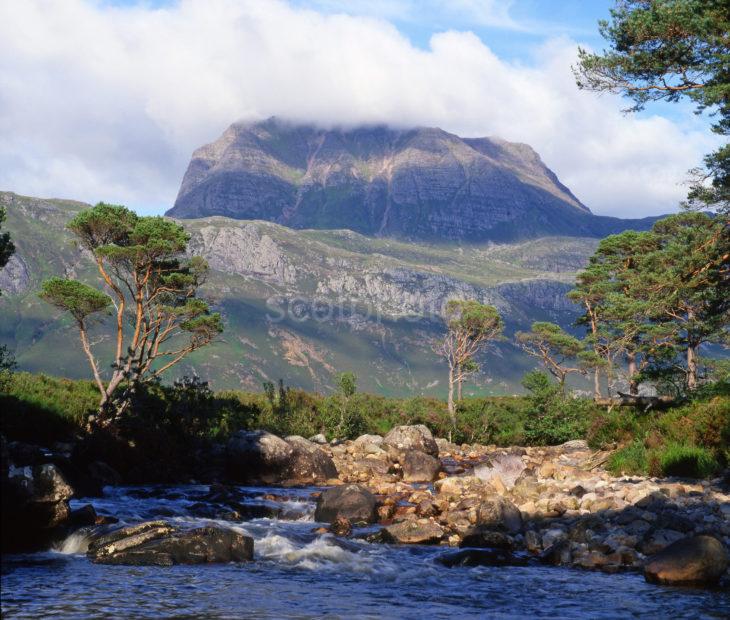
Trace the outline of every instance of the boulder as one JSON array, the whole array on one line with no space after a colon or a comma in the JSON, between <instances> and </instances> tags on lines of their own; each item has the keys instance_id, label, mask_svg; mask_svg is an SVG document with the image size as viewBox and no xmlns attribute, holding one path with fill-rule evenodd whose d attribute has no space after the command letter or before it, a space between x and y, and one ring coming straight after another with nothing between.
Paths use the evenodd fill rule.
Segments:
<instances>
[{"instance_id":1,"label":"boulder","mask_svg":"<svg viewBox=\"0 0 730 620\"><path fill-rule=\"evenodd\" d=\"M444 534L444 530L436 523L428 519L420 519L416 520L408 520L397 523L384 528L383 533L383 541L402 544L434 544L439 542Z\"/></svg>"},{"instance_id":2,"label":"boulder","mask_svg":"<svg viewBox=\"0 0 730 620\"><path fill-rule=\"evenodd\" d=\"M399 451L418 450L432 456L437 457L439 453L438 447L429 429L424 425L412 425L408 426L398 426L392 429L383 439L383 445L394 448Z\"/></svg>"},{"instance_id":3,"label":"boulder","mask_svg":"<svg viewBox=\"0 0 730 620\"><path fill-rule=\"evenodd\" d=\"M286 469L289 464L294 453L294 448L284 440L266 431L239 431L233 435L226 445L226 469L229 476L237 482L249 482L255 480L259 480L266 483L274 483L286 478Z\"/></svg>"},{"instance_id":4,"label":"boulder","mask_svg":"<svg viewBox=\"0 0 730 620\"><path fill-rule=\"evenodd\" d=\"M441 464L439 459L418 450L409 450L404 453L401 463L403 474L403 480L406 482L431 482L437 478L438 474L441 470Z\"/></svg>"},{"instance_id":5,"label":"boulder","mask_svg":"<svg viewBox=\"0 0 730 620\"><path fill-rule=\"evenodd\" d=\"M480 526L472 529L463 538L460 544L461 547L469 547L501 549L512 549L515 543L511 537L501 532L490 530Z\"/></svg>"},{"instance_id":6,"label":"boulder","mask_svg":"<svg viewBox=\"0 0 730 620\"><path fill-rule=\"evenodd\" d=\"M728 554L723 544L716 538L704 535L680 539L671 544L658 553L647 560L644 569L645 579L650 583L709 585L717 583L728 568Z\"/></svg>"},{"instance_id":7,"label":"boulder","mask_svg":"<svg viewBox=\"0 0 730 620\"><path fill-rule=\"evenodd\" d=\"M97 539L90 544L88 554L94 563L108 564L169 566L176 564L190 564L236 562L253 560L253 539L234 530L221 527L204 527L188 530L183 530L164 522L150 522L122 529Z\"/></svg>"},{"instance_id":8,"label":"boulder","mask_svg":"<svg viewBox=\"0 0 730 620\"><path fill-rule=\"evenodd\" d=\"M519 478L525 470L526 466L521 457L515 454L500 454L491 458L489 462L478 466L474 468L474 475L482 480L486 482L491 482L496 479L499 479L507 489L512 489Z\"/></svg>"},{"instance_id":9,"label":"boulder","mask_svg":"<svg viewBox=\"0 0 730 620\"><path fill-rule=\"evenodd\" d=\"M446 554L438 558L438 562L447 567L498 566L508 566L523 565L527 563L525 559L517 557L507 549L464 549L459 551Z\"/></svg>"},{"instance_id":10,"label":"boulder","mask_svg":"<svg viewBox=\"0 0 730 620\"><path fill-rule=\"evenodd\" d=\"M438 493L450 498L459 498L468 494L481 495L486 494L492 489L481 480L475 476L450 476L434 482L434 487Z\"/></svg>"},{"instance_id":11,"label":"boulder","mask_svg":"<svg viewBox=\"0 0 730 620\"><path fill-rule=\"evenodd\" d=\"M317 498L314 521L332 523L339 518L346 518L352 523L374 523L377 519L376 500L373 494L365 488L356 484L351 484L331 488L325 491Z\"/></svg>"},{"instance_id":12,"label":"boulder","mask_svg":"<svg viewBox=\"0 0 730 620\"><path fill-rule=\"evenodd\" d=\"M331 457L316 444L302 437L292 436L285 439L293 451L283 471L284 477L292 481L306 484L323 483L338 476L338 472Z\"/></svg>"},{"instance_id":13,"label":"boulder","mask_svg":"<svg viewBox=\"0 0 730 620\"><path fill-rule=\"evenodd\" d=\"M53 540L69 522L71 512L68 500L73 496L74 492L56 465L49 463L16 467L9 458L4 464L2 475L2 548L4 552L32 551L47 548Z\"/></svg>"},{"instance_id":14,"label":"boulder","mask_svg":"<svg viewBox=\"0 0 730 620\"><path fill-rule=\"evenodd\" d=\"M483 500L479 505L477 511L477 525L485 529L499 530L511 533L519 532L522 528L523 522L520 510L510 501L498 496L494 496Z\"/></svg>"}]
</instances>

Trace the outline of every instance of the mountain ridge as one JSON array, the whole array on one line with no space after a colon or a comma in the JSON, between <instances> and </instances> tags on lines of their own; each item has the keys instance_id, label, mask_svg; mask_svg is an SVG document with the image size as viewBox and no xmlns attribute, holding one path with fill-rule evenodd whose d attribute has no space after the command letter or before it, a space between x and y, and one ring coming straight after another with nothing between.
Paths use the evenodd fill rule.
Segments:
<instances>
[{"instance_id":1,"label":"mountain ridge","mask_svg":"<svg viewBox=\"0 0 730 620\"><path fill-rule=\"evenodd\" d=\"M461 138L438 128L393 129L383 125L324 130L313 125L291 123L273 118L259 123L234 123L215 141L196 149L182 181L175 204L166 215L186 219L219 215L239 219L271 221L297 229L323 229L346 228L362 234L411 240L514 241L550 235L600 237L630 228L645 230L658 218L629 220L593 215L542 161L539 155L528 145L495 138Z\"/></svg>"},{"instance_id":2,"label":"mountain ridge","mask_svg":"<svg viewBox=\"0 0 730 620\"><path fill-rule=\"evenodd\" d=\"M355 371L360 389L387 395L443 395L444 366L431 347L444 328L438 311L448 298L475 299L497 306L505 318L509 334L529 326L532 320L552 320L569 327L578 311L564 296L598 241L588 238L546 238L518 244L417 243L382 237L369 237L347 230L296 230L275 223L213 217L180 221L191 236L189 251L205 257L212 269L202 293L223 316L227 327L220 342L193 354L167 380L194 373L210 381L214 388L260 389L262 381L283 378L288 385L326 392L333 388L337 372ZM43 200L0 191L0 204L9 214L3 228L9 230L18 250L0 274L0 341L16 354L20 369L79 378L89 376L74 324L37 296L42 280L55 274L102 286L92 258L78 246L65 224L87 204L71 201ZM466 393L510 393L519 389L519 377L534 364L507 341L486 356L485 371ZM95 324L91 338L102 351L112 345L103 324Z\"/></svg>"}]
</instances>

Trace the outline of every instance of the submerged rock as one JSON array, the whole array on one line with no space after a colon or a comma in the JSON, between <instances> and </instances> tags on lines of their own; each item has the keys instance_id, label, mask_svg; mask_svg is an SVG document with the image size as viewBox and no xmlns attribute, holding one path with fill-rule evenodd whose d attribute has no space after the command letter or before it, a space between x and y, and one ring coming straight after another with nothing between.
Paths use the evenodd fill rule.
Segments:
<instances>
[{"instance_id":1,"label":"submerged rock","mask_svg":"<svg viewBox=\"0 0 730 620\"><path fill-rule=\"evenodd\" d=\"M417 450L432 456L437 457L439 453L438 447L429 429L425 425L398 426L392 429L384 438L382 442L384 446L388 446L400 451Z\"/></svg>"},{"instance_id":2,"label":"submerged rock","mask_svg":"<svg viewBox=\"0 0 730 620\"><path fill-rule=\"evenodd\" d=\"M325 491L318 497L314 517L315 521L332 523L339 518L346 518L352 523L372 523L377 520L376 503L375 496L364 487L354 484L350 484L332 488Z\"/></svg>"},{"instance_id":3,"label":"submerged rock","mask_svg":"<svg viewBox=\"0 0 730 620\"><path fill-rule=\"evenodd\" d=\"M96 563L109 564L170 566L176 564L190 564L236 562L253 560L253 539L234 530L220 527L204 527L188 530L182 530L168 523L158 521L145 523L122 529L94 540L89 546L88 556Z\"/></svg>"},{"instance_id":4,"label":"submerged rock","mask_svg":"<svg viewBox=\"0 0 730 620\"><path fill-rule=\"evenodd\" d=\"M644 569L645 578L648 582L666 584L686 584L709 585L717 583L728 568L728 554L723 544L712 536L701 535L679 540L671 544L661 551L647 560Z\"/></svg>"},{"instance_id":5,"label":"submerged rock","mask_svg":"<svg viewBox=\"0 0 730 620\"><path fill-rule=\"evenodd\" d=\"M438 562L450 568L461 566L465 567L476 566L508 566L523 565L527 563L525 559L517 557L507 549L499 548L491 549L465 549L452 553L446 554L438 558Z\"/></svg>"}]
</instances>

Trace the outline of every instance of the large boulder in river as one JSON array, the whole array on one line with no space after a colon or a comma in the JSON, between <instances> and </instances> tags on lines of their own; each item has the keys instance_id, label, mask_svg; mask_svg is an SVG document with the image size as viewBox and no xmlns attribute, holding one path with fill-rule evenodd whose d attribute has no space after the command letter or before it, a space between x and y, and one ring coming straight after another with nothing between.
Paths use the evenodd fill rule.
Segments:
<instances>
[{"instance_id":1,"label":"large boulder in river","mask_svg":"<svg viewBox=\"0 0 730 620\"><path fill-rule=\"evenodd\" d=\"M228 442L226 448L226 468L228 476L236 482L248 482L256 480L268 483L275 483L286 477L285 471L289 464L294 453L294 448L284 440L266 431L240 431L234 434Z\"/></svg>"},{"instance_id":2,"label":"large boulder in river","mask_svg":"<svg viewBox=\"0 0 730 620\"><path fill-rule=\"evenodd\" d=\"M332 523L339 518L346 518L352 523L373 523L377 520L376 499L372 493L360 485L350 484L331 488L323 492L318 498L314 517L314 521Z\"/></svg>"},{"instance_id":3,"label":"large boulder in river","mask_svg":"<svg viewBox=\"0 0 730 620\"><path fill-rule=\"evenodd\" d=\"M32 551L47 548L55 537L69 523L70 513L69 500L75 493L56 465L48 463L20 466L15 466L12 450L8 450L7 445L3 445L2 484L2 551L7 552Z\"/></svg>"},{"instance_id":4,"label":"large boulder in river","mask_svg":"<svg viewBox=\"0 0 730 620\"><path fill-rule=\"evenodd\" d=\"M144 523L121 529L101 537L94 541L89 547L88 556L96 563L109 564L170 566L176 564L192 564L238 562L253 560L253 539L229 528L217 527L207 527L185 530L164 522L157 521Z\"/></svg>"},{"instance_id":5,"label":"large boulder in river","mask_svg":"<svg viewBox=\"0 0 730 620\"><path fill-rule=\"evenodd\" d=\"M438 447L429 429L424 425L411 425L409 426L397 426L387 433L383 440L383 446L391 447L399 451L416 450L420 451L432 456L437 457L439 453Z\"/></svg>"},{"instance_id":6,"label":"large boulder in river","mask_svg":"<svg viewBox=\"0 0 730 620\"><path fill-rule=\"evenodd\" d=\"M292 447L293 451L284 471L285 477L294 482L305 484L324 483L329 479L337 478L338 472L332 458L316 444L300 436L291 436L286 438L286 442Z\"/></svg>"},{"instance_id":7,"label":"large boulder in river","mask_svg":"<svg viewBox=\"0 0 730 620\"><path fill-rule=\"evenodd\" d=\"M441 468L441 463L439 459L418 450L408 450L404 454L401 460L401 465L403 473L403 480L406 482L431 482L437 478Z\"/></svg>"},{"instance_id":8,"label":"large boulder in river","mask_svg":"<svg viewBox=\"0 0 730 620\"><path fill-rule=\"evenodd\" d=\"M723 544L712 536L701 535L676 541L648 559L645 565L644 570L646 580L652 583L710 585L718 582L728 567L728 554Z\"/></svg>"}]
</instances>

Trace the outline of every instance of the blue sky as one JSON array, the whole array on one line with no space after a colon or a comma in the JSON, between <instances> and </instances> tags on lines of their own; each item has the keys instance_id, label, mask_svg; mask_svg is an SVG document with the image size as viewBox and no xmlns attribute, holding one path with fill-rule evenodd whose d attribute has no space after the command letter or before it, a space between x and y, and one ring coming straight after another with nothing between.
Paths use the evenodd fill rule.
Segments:
<instances>
[{"instance_id":1,"label":"blue sky","mask_svg":"<svg viewBox=\"0 0 730 620\"><path fill-rule=\"evenodd\" d=\"M144 213L161 213L171 206L193 149L216 139L234 121L255 121L273 115L325 126L384 123L401 126L429 125L469 137L489 135L530 144L585 204L598 213L632 217L673 211L686 192L685 176L715 144L704 118L695 116L687 106L654 106L638 115L621 115L626 100L577 91L571 71L578 45L602 48L596 21L609 16L609 0L136 0L25 0L0 4L0 188L31 195L124 203Z\"/></svg>"}]
</instances>

